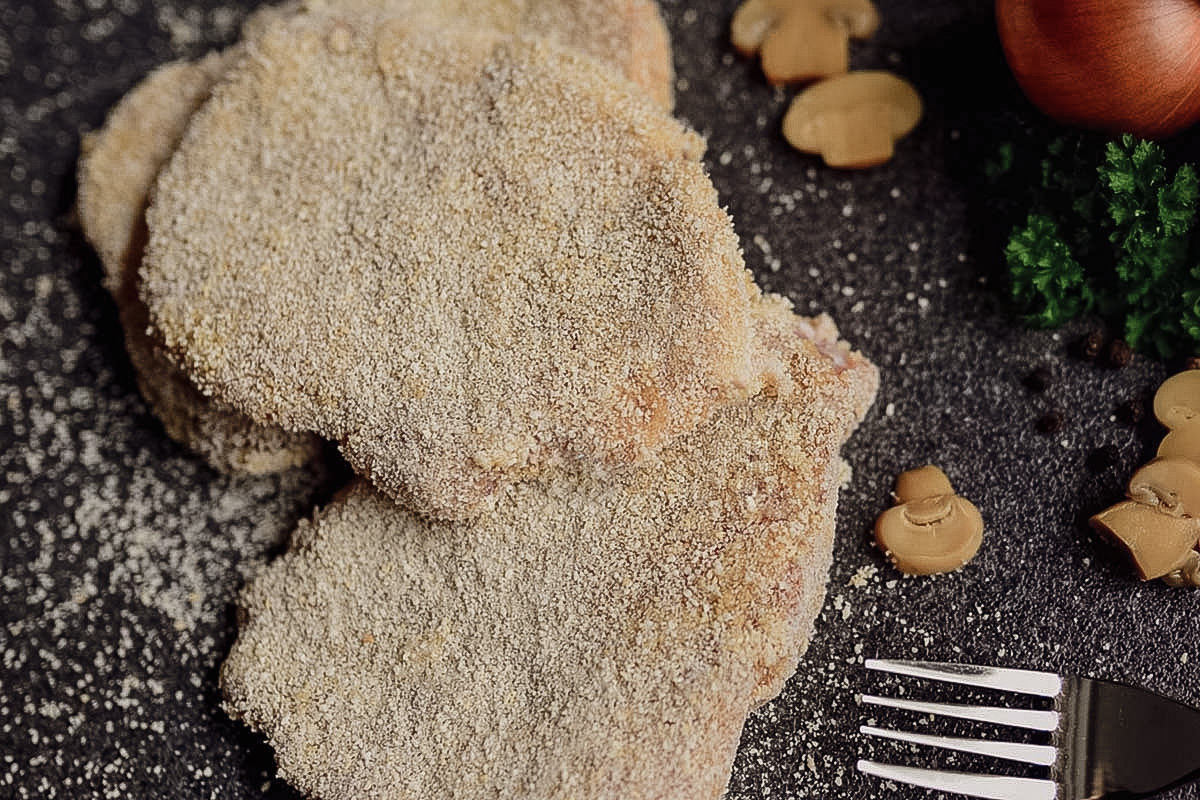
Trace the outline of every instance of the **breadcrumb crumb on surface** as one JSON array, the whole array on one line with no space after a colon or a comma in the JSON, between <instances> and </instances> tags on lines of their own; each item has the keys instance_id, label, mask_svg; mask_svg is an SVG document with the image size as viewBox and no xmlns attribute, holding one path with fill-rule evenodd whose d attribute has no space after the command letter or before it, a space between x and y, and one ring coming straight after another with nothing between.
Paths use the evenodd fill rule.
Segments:
<instances>
[{"instance_id":1,"label":"breadcrumb crumb on surface","mask_svg":"<svg viewBox=\"0 0 1200 800\"><path fill-rule=\"evenodd\" d=\"M823 598L832 547L841 446L875 393L876 372L855 353L839 367L801 335L809 326L780 304L760 316L759 341L788 366L775 391L719 410L707 424L667 445L656 467L626 466L602 480L590 471L558 471L509 488L492 512L462 523L431 522L406 512L362 480L296 531L289 553L265 570L242 595L242 631L221 673L229 711L265 733L276 752L281 774L304 792L322 800L412 795L461 800L494 796L554 798L661 797L718 798L725 790L745 715L778 693L806 646Z\"/></svg>"},{"instance_id":2,"label":"breadcrumb crumb on surface","mask_svg":"<svg viewBox=\"0 0 1200 800\"><path fill-rule=\"evenodd\" d=\"M268 30L196 117L156 189L142 289L157 331L201 388L256 419L337 439L351 463L396 499L425 513L451 518L478 512L508 481L535 473L545 464L577 459L613 463L640 459L750 389L747 309L756 290L743 266L735 235L700 162L701 140L595 62L544 41L446 29L435 35L401 17L341 14L336 19L302 14ZM329 48L332 27L351 39Z\"/></svg>"}]
</instances>

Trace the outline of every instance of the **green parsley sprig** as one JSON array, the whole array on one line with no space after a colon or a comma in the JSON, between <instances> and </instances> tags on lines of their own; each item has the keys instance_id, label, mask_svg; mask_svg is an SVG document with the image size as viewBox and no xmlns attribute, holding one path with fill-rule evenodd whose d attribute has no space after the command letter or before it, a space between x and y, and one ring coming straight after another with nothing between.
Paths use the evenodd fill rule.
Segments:
<instances>
[{"instance_id":1,"label":"green parsley sprig","mask_svg":"<svg viewBox=\"0 0 1200 800\"><path fill-rule=\"evenodd\" d=\"M1200 354L1200 247L1194 234L1200 205L1200 183L1193 165L1183 164L1171 174L1166 166L1166 154L1158 144L1126 136L1100 147L1084 138L1054 140L1041 163L1039 191L1025 220L1014 228L1005 248L1013 298L1028 324L1054 327L1084 314L1095 313L1121 330L1124 339L1136 350L1164 358ZM1012 158L1002 153L1001 164L1011 164Z\"/></svg>"}]
</instances>

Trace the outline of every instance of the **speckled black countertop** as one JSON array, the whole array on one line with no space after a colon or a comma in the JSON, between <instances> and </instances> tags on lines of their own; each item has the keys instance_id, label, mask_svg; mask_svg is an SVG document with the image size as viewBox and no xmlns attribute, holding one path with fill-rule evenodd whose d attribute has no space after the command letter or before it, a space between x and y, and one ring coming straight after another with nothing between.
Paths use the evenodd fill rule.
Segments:
<instances>
[{"instance_id":1,"label":"speckled black countertop","mask_svg":"<svg viewBox=\"0 0 1200 800\"><path fill-rule=\"evenodd\" d=\"M736 1L663 0L676 49L679 114L708 137L711 174L743 238L747 261L766 287L789 294L801 310L829 310L846 336L882 368L880 399L846 451L854 476L842 498L835 566L814 643L782 695L748 720L729 797L917 797L923 794L858 777L852 766L861 753L906 760L906 751L861 742L855 694L872 685L860 666L864 657L893 656L992 662L1129 680L1200 704L1200 594L1134 581L1127 563L1090 533L1085 518L1118 498L1130 473L1151 455L1160 435L1152 422L1133 427L1116 420L1116 406L1157 386L1168 366L1142 357L1119 371L1069 357L1068 343L1090 327L1088 321L1060 331L1023 331L1004 312L994 218L978 167L1012 126L1045 126L1009 79L984 0L878 0L884 23L873 40L852 46L852 66L889 68L911 79L926 99L927 116L888 165L858 173L837 173L789 149L777 130L791 93L767 86L757 65L734 56L726 32ZM169 440L138 397L112 303L100 286L100 267L73 223L74 169L81 134L100 125L108 108L154 65L230 42L252 0L0 0L0 632L0 797L290 798L262 741L220 711L216 675L235 632L233 598L247 576L281 547L294 523L326 495L337 479L308 472L266 479L221 478ZM936 462L982 511L988 530L978 558L959 573L928 579L902 579L871 546L869 532L900 470ZM1055 434L1038 433L1034 422L1053 407L1063 411L1067 425ZM1046 393L1030 393L1021 380L1040 365L1054 376ZM1108 445L1116 463L1087 465L1089 453ZM1200 797L1192 788L1171 797Z\"/></svg>"}]
</instances>

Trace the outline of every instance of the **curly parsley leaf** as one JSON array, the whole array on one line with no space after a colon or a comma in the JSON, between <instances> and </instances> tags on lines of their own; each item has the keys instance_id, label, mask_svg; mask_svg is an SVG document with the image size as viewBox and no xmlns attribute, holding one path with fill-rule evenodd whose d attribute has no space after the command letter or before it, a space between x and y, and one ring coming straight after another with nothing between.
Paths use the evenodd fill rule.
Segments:
<instances>
[{"instance_id":1,"label":"curly parsley leaf","mask_svg":"<svg viewBox=\"0 0 1200 800\"><path fill-rule=\"evenodd\" d=\"M1136 349L1162 357L1200 352L1200 275L1195 230L1200 199L1200 185L1195 168L1185 164L1169 175L1165 153L1159 145L1125 136L1097 150L1082 138L1052 141L1042 162L1040 189L1032 204L1035 211L1013 230L1004 253L1010 270L1012 296L1030 324L1056 326L1085 313L1095 312L1121 328L1126 341Z\"/></svg>"},{"instance_id":2,"label":"curly parsley leaf","mask_svg":"<svg viewBox=\"0 0 1200 800\"><path fill-rule=\"evenodd\" d=\"M1029 215L1024 226L1015 230L1005 250L1006 259L1013 276L1013 299L1026 310L1024 318L1030 324L1046 327L1053 326L1091 310L1094 300L1092 290L1087 286L1083 270L1072 254L1071 248L1063 238L1055 221L1047 215L1034 213Z\"/></svg>"}]
</instances>

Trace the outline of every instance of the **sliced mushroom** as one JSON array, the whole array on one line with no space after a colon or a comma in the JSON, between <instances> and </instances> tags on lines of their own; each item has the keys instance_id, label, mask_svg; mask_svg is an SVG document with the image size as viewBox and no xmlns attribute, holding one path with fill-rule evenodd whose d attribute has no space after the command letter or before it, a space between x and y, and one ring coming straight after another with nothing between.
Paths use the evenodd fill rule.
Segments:
<instances>
[{"instance_id":1,"label":"sliced mushroom","mask_svg":"<svg viewBox=\"0 0 1200 800\"><path fill-rule=\"evenodd\" d=\"M1158 457L1183 458L1200 463L1200 423L1193 423L1182 425L1171 430L1165 435L1157 451Z\"/></svg>"},{"instance_id":2,"label":"sliced mushroom","mask_svg":"<svg viewBox=\"0 0 1200 800\"><path fill-rule=\"evenodd\" d=\"M1200 555L1196 551L1200 538L1200 370L1187 370L1164 381L1154 397L1154 412L1157 419L1170 430L1158 448L1158 457L1141 467L1130 480L1127 491L1130 501L1119 503L1092 517L1091 524L1097 530L1111 537L1128 551L1143 579L1161 578L1171 586L1200 586Z\"/></svg>"},{"instance_id":3,"label":"sliced mushroom","mask_svg":"<svg viewBox=\"0 0 1200 800\"><path fill-rule=\"evenodd\" d=\"M1130 480L1127 493L1131 500L1155 508L1163 514L1178 517L1200 517L1200 465L1183 458L1160 457L1149 462L1138 470Z\"/></svg>"},{"instance_id":4,"label":"sliced mushroom","mask_svg":"<svg viewBox=\"0 0 1200 800\"><path fill-rule=\"evenodd\" d=\"M1110 538L1128 553L1143 580L1149 580L1166 576L1178 570L1182 571L1190 562L1200 534L1200 527L1194 519L1174 516L1165 513L1157 506L1131 501L1123 501L1093 516L1090 521L1093 528Z\"/></svg>"},{"instance_id":5,"label":"sliced mushroom","mask_svg":"<svg viewBox=\"0 0 1200 800\"><path fill-rule=\"evenodd\" d=\"M1161 384L1154 397L1154 412L1157 419L1169 429L1174 430L1195 423L1200 424L1200 370L1186 370L1169 378Z\"/></svg>"},{"instance_id":6,"label":"sliced mushroom","mask_svg":"<svg viewBox=\"0 0 1200 800\"><path fill-rule=\"evenodd\" d=\"M965 498L957 496L945 475L936 467L929 466L903 473L897 480L895 494L898 505L884 512L875 523L875 541L896 567L907 574L924 575L952 571L961 567L975 555L982 543L983 521L977 508Z\"/></svg>"},{"instance_id":7,"label":"sliced mushroom","mask_svg":"<svg viewBox=\"0 0 1200 800\"><path fill-rule=\"evenodd\" d=\"M920 120L923 107L920 97L911 84L888 71L857 71L816 83L794 99L783 121L783 134L791 145L802 152L819 153L830 167L858 169L877 165L891 159L895 141L909 133Z\"/></svg>"},{"instance_id":8,"label":"sliced mushroom","mask_svg":"<svg viewBox=\"0 0 1200 800\"><path fill-rule=\"evenodd\" d=\"M761 52L763 72L772 84L800 82L845 73L848 68L849 38L866 38L873 35L879 24L878 12L870 0L747 0L735 12L731 25L731 39L735 48L745 57Z\"/></svg>"}]
</instances>

